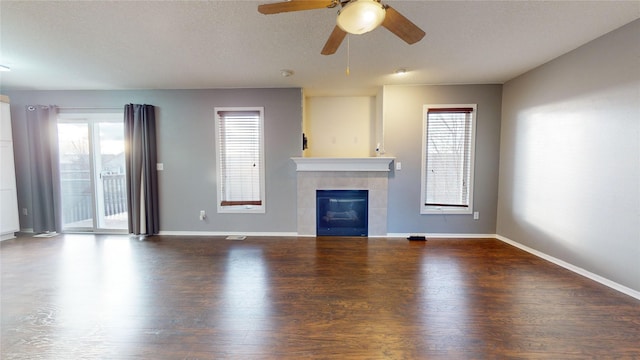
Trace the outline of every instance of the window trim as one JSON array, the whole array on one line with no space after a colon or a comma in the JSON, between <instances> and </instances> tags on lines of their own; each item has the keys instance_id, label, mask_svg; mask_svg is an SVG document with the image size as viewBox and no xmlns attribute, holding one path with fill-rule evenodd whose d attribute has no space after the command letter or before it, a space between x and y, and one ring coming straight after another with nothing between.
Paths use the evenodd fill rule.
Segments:
<instances>
[{"instance_id":1,"label":"window trim","mask_svg":"<svg viewBox=\"0 0 640 360\"><path fill-rule=\"evenodd\" d=\"M420 209L420 214L463 214L465 215L473 213L475 161L476 135L477 119L477 104L426 104L423 106L422 129L422 145L421 149L422 153L421 174ZM471 108L471 137L470 150L469 187L469 195L468 206L462 205L425 205L426 193L427 190L426 185L427 147L427 137L428 113L430 109L450 109L454 110L462 108Z\"/></svg>"},{"instance_id":2,"label":"window trim","mask_svg":"<svg viewBox=\"0 0 640 360\"><path fill-rule=\"evenodd\" d=\"M264 128L264 107L214 107L215 128L214 141L216 154L215 158L217 175L217 197L216 204L218 213L228 213L245 214L266 213L265 161ZM223 201L223 195L222 162L220 156L220 150L221 146L219 137L220 131L220 119L219 112L258 112L260 119L260 135L259 160L261 165L259 170L260 184L260 196L261 194L260 204L223 205L223 202L227 204L235 202L233 201Z\"/></svg>"}]
</instances>

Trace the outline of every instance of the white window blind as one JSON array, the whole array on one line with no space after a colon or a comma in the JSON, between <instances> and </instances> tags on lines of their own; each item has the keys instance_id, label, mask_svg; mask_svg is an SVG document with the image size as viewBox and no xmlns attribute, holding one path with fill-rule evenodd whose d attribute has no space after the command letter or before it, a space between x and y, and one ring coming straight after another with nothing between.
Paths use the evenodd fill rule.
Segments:
<instances>
[{"instance_id":1,"label":"white window blind","mask_svg":"<svg viewBox=\"0 0 640 360\"><path fill-rule=\"evenodd\" d=\"M426 108L424 151L422 205L421 210L436 210L448 209L454 212L471 212L474 137L474 114L475 106L435 107Z\"/></svg>"},{"instance_id":2,"label":"white window blind","mask_svg":"<svg viewBox=\"0 0 640 360\"><path fill-rule=\"evenodd\" d=\"M264 182L263 130L262 109L216 109L218 154L219 188L219 210L225 207L237 210L258 209L264 205Z\"/></svg>"}]
</instances>

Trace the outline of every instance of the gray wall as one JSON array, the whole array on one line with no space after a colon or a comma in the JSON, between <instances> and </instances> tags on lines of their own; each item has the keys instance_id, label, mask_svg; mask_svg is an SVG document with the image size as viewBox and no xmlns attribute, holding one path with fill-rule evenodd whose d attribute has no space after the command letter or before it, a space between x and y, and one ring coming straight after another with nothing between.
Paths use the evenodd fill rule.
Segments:
<instances>
[{"instance_id":1,"label":"gray wall","mask_svg":"<svg viewBox=\"0 0 640 360\"><path fill-rule=\"evenodd\" d=\"M599 275L640 292L640 19L629 24L505 84L504 89L497 233L505 237Z\"/></svg>"},{"instance_id":2,"label":"gray wall","mask_svg":"<svg viewBox=\"0 0 640 360\"><path fill-rule=\"evenodd\" d=\"M30 208L29 176L24 117L26 104L54 104L61 107L121 108L125 103L146 103L156 105L158 128L158 155L165 168L160 174L161 231L238 232L296 232L296 177L294 163L288 158L301 155L301 89L221 89L213 90L99 91L8 91L11 100L16 146L19 208ZM390 172L389 193L389 233L409 233L494 234L496 220L497 174L501 97L501 85L461 85L457 86L387 86L381 91L386 151L403 163L403 170ZM478 103L474 209L480 212L480 220L474 221L471 215L419 215L419 207L422 116L422 105L429 103ZM267 213L263 215L215 214L216 186L213 110L214 106L265 106L266 133ZM21 229L31 228L31 217L21 215ZM204 222L197 220L200 209L207 211L208 219Z\"/></svg>"},{"instance_id":3,"label":"gray wall","mask_svg":"<svg viewBox=\"0 0 640 360\"><path fill-rule=\"evenodd\" d=\"M476 234L495 234L498 179L498 166L502 89L502 85L472 85L426 86L386 86L383 90L383 129L385 156L394 156L402 165L402 169L390 173L389 188L388 233L421 233ZM477 104L476 155L474 182L474 210L480 213L480 220L473 220L473 215L420 215L420 183L421 179L423 104Z\"/></svg>"},{"instance_id":4,"label":"gray wall","mask_svg":"<svg viewBox=\"0 0 640 360\"><path fill-rule=\"evenodd\" d=\"M52 104L62 107L122 108L127 103L143 103L156 105L158 148L158 161L164 163L164 171L159 172L159 201L161 209L161 231L244 232L296 232L296 177L294 164L289 157L301 155L301 128L302 110L301 89L236 89L200 90L113 91L6 91L11 101L12 121L14 132L19 201L19 208L31 208L29 185L30 178L27 149L25 117L25 104ZM215 106L265 106L266 214L216 214L216 204L217 200L214 137L214 110ZM21 215L21 229L32 228L30 217ZM199 210L205 210L208 215L207 221L198 221Z\"/></svg>"}]
</instances>

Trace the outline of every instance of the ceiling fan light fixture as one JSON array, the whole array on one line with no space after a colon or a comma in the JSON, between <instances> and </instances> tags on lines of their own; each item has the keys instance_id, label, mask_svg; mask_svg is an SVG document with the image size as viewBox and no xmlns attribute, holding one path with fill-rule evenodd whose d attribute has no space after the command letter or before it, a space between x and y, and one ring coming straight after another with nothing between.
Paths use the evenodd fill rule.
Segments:
<instances>
[{"instance_id":1,"label":"ceiling fan light fixture","mask_svg":"<svg viewBox=\"0 0 640 360\"><path fill-rule=\"evenodd\" d=\"M337 19L337 25L343 30L348 33L357 35L366 33L378 27L384 20L386 11L383 5L379 2L375 0L352 0L339 11Z\"/></svg>"}]
</instances>

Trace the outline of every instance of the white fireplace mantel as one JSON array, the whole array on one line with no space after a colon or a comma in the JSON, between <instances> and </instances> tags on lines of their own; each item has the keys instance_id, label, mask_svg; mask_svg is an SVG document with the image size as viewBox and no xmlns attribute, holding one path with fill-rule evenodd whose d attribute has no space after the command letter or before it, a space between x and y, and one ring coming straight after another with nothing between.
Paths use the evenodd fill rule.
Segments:
<instances>
[{"instance_id":1,"label":"white fireplace mantel","mask_svg":"<svg viewBox=\"0 0 640 360\"><path fill-rule=\"evenodd\" d=\"M392 157L370 157L348 158L336 158L314 157L295 157L290 158L295 162L297 167L296 171L366 171L370 172L375 171L387 172L390 171L389 164L396 158Z\"/></svg>"}]
</instances>

